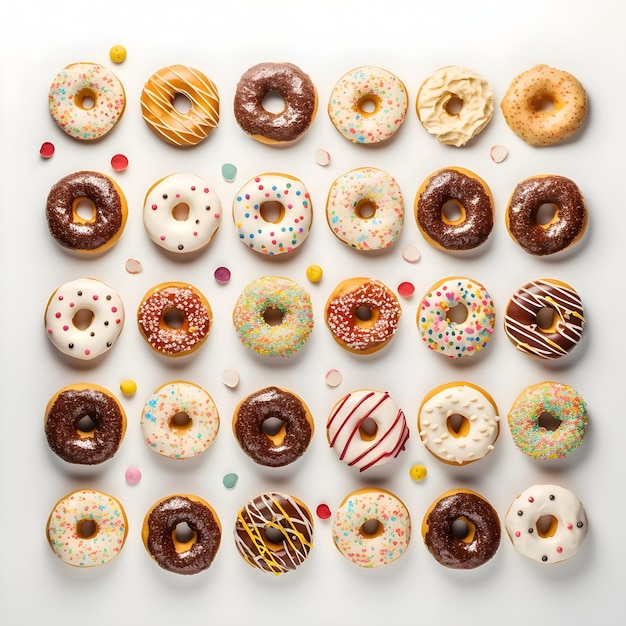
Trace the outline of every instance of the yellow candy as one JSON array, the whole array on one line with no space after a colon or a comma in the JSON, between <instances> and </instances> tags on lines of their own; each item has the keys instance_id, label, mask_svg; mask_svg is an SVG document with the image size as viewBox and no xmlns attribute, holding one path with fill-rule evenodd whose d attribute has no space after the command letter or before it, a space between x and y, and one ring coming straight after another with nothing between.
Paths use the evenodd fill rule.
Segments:
<instances>
[{"instance_id":1,"label":"yellow candy","mask_svg":"<svg viewBox=\"0 0 626 626\"><path fill-rule=\"evenodd\" d=\"M421 481L426 477L427 473L426 467L422 465L418 464L411 467L410 470L410 476L413 480L417 481Z\"/></svg>"},{"instance_id":2,"label":"yellow candy","mask_svg":"<svg viewBox=\"0 0 626 626\"><path fill-rule=\"evenodd\" d=\"M317 265L310 265L306 271L306 275L309 281L316 283L320 281L322 277L323 271L321 267Z\"/></svg>"},{"instance_id":3,"label":"yellow candy","mask_svg":"<svg viewBox=\"0 0 626 626\"><path fill-rule=\"evenodd\" d=\"M115 63L122 63L126 58L126 50L123 46L119 45L114 45L110 50L110 56L111 60Z\"/></svg>"},{"instance_id":4,"label":"yellow candy","mask_svg":"<svg viewBox=\"0 0 626 626\"><path fill-rule=\"evenodd\" d=\"M137 390L137 385L135 381L131 379L124 379L120 384L120 389L125 396L130 396L135 394Z\"/></svg>"}]
</instances>

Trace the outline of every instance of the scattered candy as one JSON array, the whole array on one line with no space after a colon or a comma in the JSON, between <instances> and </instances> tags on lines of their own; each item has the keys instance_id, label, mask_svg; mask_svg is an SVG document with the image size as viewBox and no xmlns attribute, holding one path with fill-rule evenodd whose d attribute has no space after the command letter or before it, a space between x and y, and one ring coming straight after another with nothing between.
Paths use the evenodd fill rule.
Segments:
<instances>
[{"instance_id":1,"label":"scattered candy","mask_svg":"<svg viewBox=\"0 0 626 626\"><path fill-rule=\"evenodd\" d=\"M398 284L398 291L399 295L406 298L410 297L414 294L415 290L414 285L410 282L406 281Z\"/></svg>"},{"instance_id":2,"label":"scattered candy","mask_svg":"<svg viewBox=\"0 0 626 626\"><path fill-rule=\"evenodd\" d=\"M135 381L131 379L123 379L120 384L120 389L124 396L131 396L135 394L137 390L137 385Z\"/></svg>"},{"instance_id":3,"label":"scattered candy","mask_svg":"<svg viewBox=\"0 0 626 626\"><path fill-rule=\"evenodd\" d=\"M50 142L43 142L40 148L40 153L41 157L47 159L53 156L55 149L54 144Z\"/></svg>"},{"instance_id":4,"label":"scattered candy","mask_svg":"<svg viewBox=\"0 0 626 626\"><path fill-rule=\"evenodd\" d=\"M133 259L128 259L125 266L128 273L133 274L137 274L141 272L143 268L141 262L137 260Z\"/></svg>"},{"instance_id":5,"label":"scattered candy","mask_svg":"<svg viewBox=\"0 0 626 626\"><path fill-rule=\"evenodd\" d=\"M491 148L490 153L490 157L495 163L499 163L505 160L508 154L508 151L506 147L501 145L496 145Z\"/></svg>"},{"instance_id":6,"label":"scattered candy","mask_svg":"<svg viewBox=\"0 0 626 626\"><path fill-rule=\"evenodd\" d=\"M225 284L228 283L231 277L231 271L227 268L222 266L217 268L214 273L214 277L217 282L221 284Z\"/></svg>"},{"instance_id":7,"label":"scattered candy","mask_svg":"<svg viewBox=\"0 0 626 626\"><path fill-rule=\"evenodd\" d=\"M236 473L227 473L223 478L223 484L225 488L229 489L233 489L236 485L239 477Z\"/></svg>"},{"instance_id":8,"label":"scattered candy","mask_svg":"<svg viewBox=\"0 0 626 626\"><path fill-rule=\"evenodd\" d=\"M316 152L315 159L318 164L322 166L327 166L330 162L331 158L329 152L323 149L318 149Z\"/></svg>"},{"instance_id":9,"label":"scattered candy","mask_svg":"<svg viewBox=\"0 0 626 626\"><path fill-rule=\"evenodd\" d=\"M125 474L125 478L128 484L135 485L139 483L142 477L142 473L139 469L135 467L131 467L126 470Z\"/></svg>"},{"instance_id":10,"label":"scattered candy","mask_svg":"<svg viewBox=\"0 0 626 626\"><path fill-rule=\"evenodd\" d=\"M404 260L410 263L414 263L418 261L421 257L420 251L414 246L409 245L404 247L402 252L402 256Z\"/></svg>"},{"instance_id":11,"label":"scattered candy","mask_svg":"<svg viewBox=\"0 0 626 626\"><path fill-rule=\"evenodd\" d=\"M124 46L120 45L114 45L110 50L109 55L111 59L114 63L122 63L126 58L126 50Z\"/></svg>"},{"instance_id":12,"label":"scattered candy","mask_svg":"<svg viewBox=\"0 0 626 626\"><path fill-rule=\"evenodd\" d=\"M237 169L235 165L228 163L222 165L222 176L227 182L231 182L235 180L237 173Z\"/></svg>"},{"instance_id":13,"label":"scattered candy","mask_svg":"<svg viewBox=\"0 0 626 626\"><path fill-rule=\"evenodd\" d=\"M128 159L125 155L121 154L115 154L111 159L111 165L114 171L118 172L123 171L127 168L129 163Z\"/></svg>"},{"instance_id":14,"label":"scattered candy","mask_svg":"<svg viewBox=\"0 0 626 626\"><path fill-rule=\"evenodd\" d=\"M427 475L427 471L425 466L420 464L416 464L411 467L409 472L412 479L416 481L420 481L424 479Z\"/></svg>"},{"instance_id":15,"label":"scattered candy","mask_svg":"<svg viewBox=\"0 0 626 626\"><path fill-rule=\"evenodd\" d=\"M232 369L226 369L223 373L222 380L225 385L230 388L236 388L240 382L240 378L239 374L236 370Z\"/></svg>"},{"instance_id":16,"label":"scattered candy","mask_svg":"<svg viewBox=\"0 0 626 626\"><path fill-rule=\"evenodd\" d=\"M340 371L336 369L332 369L327 372L325 376L326 384L331 387L336 387L341 384L342 380L342 375Z\"/></svg>"},{"instance_id":17,"label":"scattered candy","mask_svg":"<svg viewBox=\"0 0 626 626\"><path fill-rule=\"evenodd\" d=\"M309 281L316 283L320 281L322 277L323 273L322 268L318 265L310 265L306 271L306 275Z\"/></svg>"},{"instance_id":18,"label":"scattered candy","mask_svg":"<svg viewBox=\"0 0 626 626\"><path fill-rule=\"evenodd\" d=\"M331 515L331 511L327 504L323 504L319 504L316 509L316 513L319 518L323 520L329 519Z\"/></svg>"}]
</instances>

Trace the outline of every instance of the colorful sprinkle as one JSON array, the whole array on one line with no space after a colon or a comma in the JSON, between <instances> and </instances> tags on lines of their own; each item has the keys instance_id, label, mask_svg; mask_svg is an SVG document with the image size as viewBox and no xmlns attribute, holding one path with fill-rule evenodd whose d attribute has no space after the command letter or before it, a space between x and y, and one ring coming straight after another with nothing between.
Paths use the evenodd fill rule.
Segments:
<instances>
[{"instance_id":1,"label":"colorful sprinkle","mask_svg":"<svg viewBox=\"0 0 626 626\"><path fill-rule=\"evenodd\" d=\"M43 142L40 148L40 154L42 158L47 159L53 156L55 151L55 147L53 143L49 142Z\"/></svg>"}]
</instances>

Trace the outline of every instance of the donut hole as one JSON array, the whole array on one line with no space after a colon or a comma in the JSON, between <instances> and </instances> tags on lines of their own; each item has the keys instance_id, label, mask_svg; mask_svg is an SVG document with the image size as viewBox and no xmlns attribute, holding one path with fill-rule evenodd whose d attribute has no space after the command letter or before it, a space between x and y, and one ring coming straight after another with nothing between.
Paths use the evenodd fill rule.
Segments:
<instances>
[{"instance_id":1,"label":"donut hole","mask_svg":"<svg viewBox=\"0 0 626 626\"><path fill-rule=\"evenodd\" d=\"M98 425L96 421L89 415L84 415L79 418L75 423L75 427L77 432L81 438L93 437L94 432Z\"/></svg>"},{"instance_id":2,"label":"donut hole","mask_svg":"<svg viewBox=\"0 0 626 626\"><path fill-rule=\"evenodd\" d=\"M76 94L74 100L75 106L84 110L92 109L95 105L96 101L96 95L94 91L88 88L83 88Z\"/></svg>"},{"instance_id":3,"label":"donut hole","mask_svg":"<svg viewBox=\"0 0 626 626\"><path fill-rule=\"evenodd\" d=\"M371 441L375 439L378 432L378 426L374 419L368 417L363 421L359 427L359 434L362 440L367 441Z\"/></svg>"},{"instance_id":4,"label":"donut hole","mask_svg":"<svg viewBox=\"0 0 626 626\"><path fill-rule=\"evenodd\" d=\"M539 329L540 330L545 333L551 333L555 331L557 322L559 318L557 313L552 307L543 307L536 313L536 322Z\"/></svg>"},{"instance_id":5,"label":"donut hole","mask_svg":"<svg viewBox=\"0 0 626 626\"><path fill-rule=\"evenodd\" d=\"M384 528L382 523L377 519L369 519L364 522L360 527L360 532L365 539L372 539L377 537L383 534Z\"/></svg>"},{"instance_id":6,"label":"donut hole","mask_svg":"<svg viewBox=\"0 0 626 626\"><path fill-rule=\"evenodd\" d=\"M453 413L447 417L446 424L448 432L454 437L460 438L461 437L467 437L470 429L470 423L468 418L463 415L457 413Z\"/></svg>"},{"instance_id":7,"label":"donut hole","mask_svg":"<svg viewBox=\"0 0 626 626\"><path fill-rule=\"evenodd\" d=\"M180 329L184 326L185 320L185 315L181 310L174 308L168 310L163 313L163 322L168 328L173 329Z\"/></svg>"},{"instance_id":8,"label":"donut hole","mask_svg":"<svg viewBox=\"0 0 626 626\"><path fill-rule=\"evenodd\" d=\"M558 524L557 518L549 514L546 514L539 517L536 522L536 526L538 535L543 538L548 538L554 536L557 530Z\"/></svg>"},{"instance_id":9,"label":"donut hole","mask_svg":"<svg viewBox=\"0 0 626 626\"><path fill-rule=\"evenodd\" d=\"M468 311L466 306L461 303L456 303L447 310L446 315L446 321L450 324L461 324L466 321L468 315Z\"/></svg>"},{"instance_id":10,"label":"donut hole","mask_svg":"<svg viewBox=\"0 0 626 626\"><path fill-rule=\"evenodd\" d=\"M84 224L96 222L96 208L94 202L88 198L84 197L81 197L74 200L72 208L74 222Z\"/></svg>"},{"instance_id":11,"label":"donut hole","mask_svg":"<svg viewBox=\"0 0 626 626\"><path fill-rule=\"evenodd\" d=\"M441 209L441 215L443 223L450 225L457 225L463 223L466 218L466 211L462 204L458 200L452 199L448 199L443 205Z\"/></svg>"},{"instance_id":12,"label":"donut hole","mask_svg":"<svg viewBox=\"0 0 626 626\"><path fill-rule=\"evenodd\" d=\"M172 216L175 220L180 221L185 221L189 218L190 212L190 206L186 203L182 202L176 204L172 209Z\"/></svg>"},{"instance_id":13,"label":"donut hole","mask_svg":"<svg viewBox=\"0 0 626 626\"><path fill-rule=\"evenodd\" d=\"M561 426L561 421L551 413L547 411L542 411L538 417L537 422L540 428L550 431L555 431Z\"/></svg>"},{"instance_id":14,"label":"donut hole","mask_svg":"<svg viewBox=\"0 0 626 626\"><path fill-rule=\"evenodd\" d=\"M379 310L374 308L367 304L360 304L354 311L354 321L356 326L363 328L371 328L376 322L379 315Z\"/></svg>"},{"instance_id":15,"label":"donut hole","mask_svg":"<svg viewBox=\"0 0 626 626\"><path fill-rule=\"evenodd\" d=\"M274 551L282 550L285 538L283 530L274 524L267 524L263 529L263 536L265 545L271 550Z\"/></svg>"},{"instance_id":16,"label":"donut hole","mask_svg":"<svg viewBox=\"0 0 626 626\"><path fill-rule=\"evenodd\" d=\"M476 528L474 524L464 516L460 516L451 522L450 530L453 537L467 544L471 543L474 539Z\"/></svg>"},{"instance_id":17,"label":"donut hole","mask_svg":"<svg viewBox=\"0 0 626 626\"><path fill-rule=\"evenodd\" d=\"M356 104L356 108L359 113L365 116L373 116L379 111L381 107L381 103L380 98L375 94L369 93L360 97Z\"/></svg>"},{"instance_id":18,"label":"donut hole","mask_svg":"<svg viewBox=\"0 0 626 626\"><path fill-rule=\"evenodd\" d=\"M98 534L98 525L96 521L92 519L82 519L77 522L76 527L76 533L79 538L84 539L90 539L94 537Z\"/></svg>"},{"instance_id":19,"label":"donut hole","mask_svg":"<svg viewBox=\"0 0 626 626\"><path fill-rule=\"evenodd\" d=\"M183 411L179 411L170 417L168 421L168 426L171 431L176 434L181 434L184 432L189 430L193 423L193 421L187 413Z\"/></svg>"},{"instance_id":20,"label":"donut hole","mask_svg":"<svg viewBox=\"0 0 626 626\"><path fill-rule=\"evenodd\" d=\"M266 324L273 326L278 326L282 324L284 315L282 310L276 307L267 307L264 311L262 316Z\"/></svg>"},{"instance_id":21,"label":"donut hole","mask_svg":"<svg viewBox=\"0 0 626 626\"><path fill-rule=\"evenodd\" d=\"M269 90L264 96L261 103L262 108L269 113L276 115L281 114L285 109L285 103L284 99L279 92L274 90Z\"/></svg>"},{"instance_id":22,"label":"donut hole","mask_svg":"<svg viewBox=\"0 0 626 626\"><path fill-rule=\"evenodd\" d=\"M172 540L174 545L175 551L179 554L189 551L196 542L197 538L197 533L191 528L187 522L183 521L178 523L175 527L172 533Z\"/></svg>"},{"instance_id":23,"label":"donut hole","mask_svg":"<svg viewBox=\"0 0 626 626\"><path fill-rule=\"evenodd\" d=\"M79 309L74 315L72 319L72 323L76 329L84 331L90 327L94 319L94 315L92 311L88 309Z\"/></svg>"},{"instance_id":24,"label":"donut hole","mask_svg":"<svg viewBox=\"0 0 626 626\"><path fill-rule=\"evenodd\" d=\"M265 222L277 224L284 219L285 211L283 204L277 201L268 201L263 203L262 203L259 209L259 213L261 217Z\"/></svg>"},{"instance_id":25,"label":"donut hole","mask_svg":"<svg viewBox=\"0 0 626 626\"><path fill-rule=\"evenodd\" d=\"M286 433L286 422L278 416L269 416L261 423L261 430L275 445L279 445L284 440Z\"/></svg>"},{"instance_id":26,"label":"donut hole","mask_svg":"<svg viewBox=\"0 0 626 626\"><path fill-rule=\"evenodd\" d=\"M459 115L464 105L463 100L454 94L448 101L445 105L445 110L448 115L454 116Z\"/></svg>"},{"instance_id":27,"label":"donut hole","mask_svg":"<svg viewBox=\"0 0 626 626\"><path fill-rule=\"evenodd\" d=\"M543 228L547 228L558 221L558 211L559 207L554 203L547 202L542 204L538 207L535 219L536 223Z\"/></svg>"},{"instance_id":28,"label":"donut hole","mask_svg":"<svg viewBox=\"0 0 626 626\"><path fill-rule=\"evenodd\" d=\"M536 112L548 112L554 110L555 106L555 100L548 94L539 94L529 102L532 109Z\"/></svg>"},{"instance_id":29,"label":"donut hole","mask_svg":"<svg viewBox=\"0 0 626 626\"><path fill-rule=\"evenodd\" d=\"M171 103L173 108L180 114L185 115L189 113L193 105L191 100L186 94L180 93L176 93L172 99Z\"/></svg>"},{"instance_id":30,"label":"donut hole","mask_svg":"<svg viewBox=\"0 0 626 626\"><path fill-rule=\"evenodd\" d=\"M363 199L358 202L355 208L355 213L358 218L366 220L373 218L376 213L377 208L376 204L368 199Z\"/></svg>"}]
</instances>

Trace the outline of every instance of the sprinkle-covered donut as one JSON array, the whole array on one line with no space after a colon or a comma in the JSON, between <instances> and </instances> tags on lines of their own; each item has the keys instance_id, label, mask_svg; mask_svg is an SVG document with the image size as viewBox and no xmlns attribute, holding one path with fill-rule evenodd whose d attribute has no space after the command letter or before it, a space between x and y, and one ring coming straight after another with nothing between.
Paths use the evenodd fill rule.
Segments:
<instances>
[{"instance_id":1,"label":"sprinkle-covered donut","mask_svg":"<svg viewBox=\"0 0 626 626\"><path fill-rule=\"evenodd\" d=\"M341 135L353 143L362 144L371 144L383 142L391 138L401 126L405 118L408 105L408 97L406 87L398 77L385 69L373 66L362 66L349 71L339 79L332 90L328 105L328 113L332 122Z\"/></svg>"},{"instance_id":2,"label":"sprinkle-covered donut","mask_svg":"<svg viewBox=\"0 0 626 626\"><path fill-rule=\"evenodd\" d=\"M70 136L79 140L88 141L100 139L114 128L123 115L126 104L125 92L122 84L114 74L100 64L80 62L66 66L52 81L49 92L49 110L57 125Z\"/></svg>"},{"instance_id":3,"label":"sprinkle-covered donut","mask_svg":"<svg viewBox=\"0 0 626 626\"><path fill-rule=\"evenodd\" d=\"M550 360L560 358L571 352L582 338L585 322L582 300L574 288L559 280L546 278L535 280L525 284L512 295L507 305L504 320L504 330L515 347L522 352L540 358ZM549 314L548 319L543 314Z\"/></svg>"},{"instance_id":4,"label":"sprinkle-covered donut","mask_svg":"<svg viewBox=\"0 0 626 626\"><path fill-rule=\"evenodd\" d=\"M505 528L513 545L519 553L540 563L553 564L567 560L577 553L587 534L588 524L586 513L583 505L576 495L561 486L550 484L538 484L532 486L517 496L509 507L504 520Z\"/></svg>"},{"instance_id":5,"label":"sprinkle-covered donut","mask_svg":"<svg viewBox=\"0 0 626 626\"><path fill-rule=\"evenodd\" d=\"M411 523L409 511L405 505L395 494L383 489L363 488L348 494L340 504L334 516L332 531L333 541L340 553L353 564L365 568L374 568L390 564L405 554L411 540Z\"/></svg>"},{"instance_id":6,"label":"sprinkle-covered donut","mask_svg":"<svg viewBox=\"0 0 626 626\"><path fill-rule=\"evenodd\" d=\"M53 508L48 518L46 532L49 543L55 555L68 565L80 567L90 567L104 565L120 553L124 545L128 530L128 523L124 508L116 498L95 489L79 489L64 496Z\"/></svg>"},{"instance_id":7,"label":"sprinkle-covered donut","mask_svg":"<svg viewBox=\"0 0 626 626\"><path fill-rule=\"evenodd\" d=\"M304 242L310 231L313 215L310 194L302 181L289 175L270 172L256 176L247 182L237 193L233 202L233 217L239 238L247 247L256 252L271 256L292 252Z\"/></svg>"},{"instance_id":8,"label":"sprinkle-covered donut","mask_svg":"<svg viewBox=\"0 0 626 626\"><path fill-rule=\"evenodd\" d=\"M235 546L242 557L248 564L263 571L279 575L295 570L304 563L313 547L313 518L307 506L297 497L287 494L275 492L266 492L249 501L237 514L234 531Z\"/></svg>"},{"instance_id":9,"label":"sprinkle-covered donut","mask_svg":"<svg viewBox=\"0 0 626 626\"><path fill-rule=\"evenodd\" d=\"M339 240L354 249L365 251L389 248L400 236L404 222L404 201L398 182L388 173L374 167L365 167L351 170L337 178L332 184L327 197L326 210L327 221L332 231Z\"/></svg>"},{"instance_id":10,"label":"sprinkle-covered donut","mask_svg":"<svg viewBox=\"0 0 626 626\"><path fill-rule=\"evenodd\" d=\"M159 180L149 189L145 196L143 210L143 221L146 232L152 241L169 252L183 254L197 251L209 244L221 225L222 209L220 198L214 188L205 180L197 175L185 173L175 173Z\"/></svg>"},{"instance_id":11,"label":"sprinkle-covered donut","mask_svg":"<svg viewBox=\"0 0 626 626\"><path fill-rule=\"evenodd\" d=\"M65 355L82 360L92 360L108 351L113 345L121 332L124 322L124 307L120 296L103 282L92 278L82 278L60 285L50 297L45 311L44 322L48 337L54 346Z\"/></svg>"},{"instance_id":12,"label":"sprinkle-covered donut","mask_svg":"<svg viewBox=\"0 0 626 626\"><path fill-rule=\"evenodd\" d=\"M80 383L66 386L59 390L50 398L45 409L44 428L47 441L52 451L68 463L84 465L97 465L112 458L118 450L124 438L127 423L125 411L116 397L108 390L96 384Z\"/></svg>"}]
</instances>

